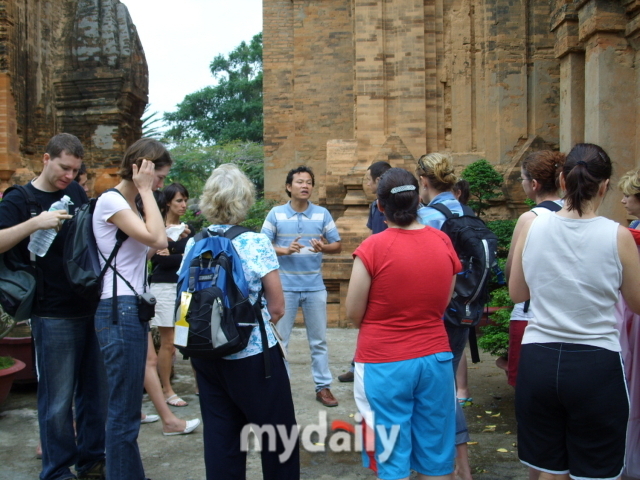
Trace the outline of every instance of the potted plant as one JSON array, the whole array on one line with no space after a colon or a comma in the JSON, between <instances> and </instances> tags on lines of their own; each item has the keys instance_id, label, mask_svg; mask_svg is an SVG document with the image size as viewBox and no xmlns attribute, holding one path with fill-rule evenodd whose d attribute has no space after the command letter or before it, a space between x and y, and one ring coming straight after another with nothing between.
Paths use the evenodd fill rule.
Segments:
<instances>
[{"instance_id":1,"label":"potted plant","mask_svg":"<svg viewBox=\"0 0 640 480\"><path fill-rule=\"evenodd\" d=\"M21 371L25 368L25 363L9 356L0 356L0 405L6 400L14 380L17 373ZM8 334L15 325L13 318L0 309L0 338L2 338Z\"/></svg>"},{"instance_id":2,"label":"potted plant","mask_svg":"<svg viewBox=\"0 0 640 480\"><path fill-rule=\"evenodd\" d=\"M16 375L14 381L18 383L32 383L37 381L34 371L33 364L33 342L29 325L25 321L16 323L3 338L0 336L0 356L9 356L22 362L27 366L23 370Z\"/></svg>"}]
</instances>

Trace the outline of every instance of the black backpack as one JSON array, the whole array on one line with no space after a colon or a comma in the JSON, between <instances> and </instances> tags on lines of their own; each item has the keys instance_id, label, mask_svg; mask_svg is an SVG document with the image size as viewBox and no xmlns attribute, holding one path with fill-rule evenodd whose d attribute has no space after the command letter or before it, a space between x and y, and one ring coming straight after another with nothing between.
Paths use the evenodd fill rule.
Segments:
<instances>
[{"instance_id":1,"label":"black backpack","mask_svg":"<svg viewBox=\"0 0 640 480\"><path fill-rule=\"evenodd\" d=\"M64 272L74 292L85 301L97 305L100 299L102 288L102 280L113 259L128 236L119 228L116 234L116 243L103 269L100 266L99 253L93 230L92 221L97 199L91 199L78 209L72 219L68 220L69 224L69 230L63 253L63 262ZM115 191L121 194L118 189L110 189L106 191Z\"/></svg>"},{"instance_id":2,"label":"black backpack","mask_svg":"<svg viewBox=\"0 0 640 480\"><path fill-rule=\"evenodd\" d=\"M2 310L16 321L21 321L30 318L37 288L37 283L42 281L42 276L38 274L38 269L36 265L35 254L30 252L30 264L26 265L17 258L16 252L13 248L0 255L0 306ZM24 197L29 209L31 217L37 216L42 209L28 189L20 185L15 185L4 190L5 197L11 190L19 190ZM6 262L8 258L13 268L9 267Z\"/></svg>"},{"instance_id":3,"label":"black backpack","mask_svg":"<svg viewBox=\"0 0 640 480\"><path fill-rule=\"evenodd\" d=\"M455 289L451 300L445 312L445 320L457 327L473 327L480 322L484 306L488 300L488 286L492 268L496 265L498 238L480 218L476 217L472 209L462 204L463 215L454 214L442 203L428 205L445 215L446 219L441 228L449 237L462 265L462 271L457 275Z\"/></svg>"},{"instance_id":4,"label":"black backpack","mask_svg":"<svg viewBox=\"0 0 640 480\"><path fill-rule=\"evenodd\" d=\"M185 256L179 273L176 304L176 321L180 319L182 291L192 293L185 319L189 325L186 345L175 345L185 358L217 359L243 350L247 345L254 326L259 325L262 341L265 366L265 377L270 378L270 358L266 330L261 310L262 304L262 290L255 304L250 304L249 291L242 267L241 261L231 241L235 237L251 230L237 225L225 231L211 232L206 228L194 237L195 244Z\"/></svg>"}]
</instances>

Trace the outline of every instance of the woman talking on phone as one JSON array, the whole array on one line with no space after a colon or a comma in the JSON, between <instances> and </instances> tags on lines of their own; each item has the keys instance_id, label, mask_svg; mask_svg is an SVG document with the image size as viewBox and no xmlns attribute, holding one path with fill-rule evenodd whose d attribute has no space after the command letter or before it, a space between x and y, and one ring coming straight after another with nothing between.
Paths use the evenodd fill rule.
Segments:
<instances>
[{"instance_id":1,"label":"woman talking on phone","mask_svg":"<svg viewBox=\"0 0 640 480\"><path fill-rule=\"evenodd\" d=\"M106 192L98 199L93 218L93 225L102 268L116 245L117 232L121 231L128 236L111 262L111 267L104 277L101 299L95 317L95 326L106 368L109 394L106 433L106 479L111 480L145 480L145 475L137 443L145 368L149 313L142 297L148 289L146 285L146 264L149 251L168 247L163 219L152 192L161 187L172 163L170 155L161 142L144 137L131 145L124 154L120 169L121 182L112 190ZM141 198L145 213L143 220L134 202L137 193Z\"/></svg>"}]
</instances>

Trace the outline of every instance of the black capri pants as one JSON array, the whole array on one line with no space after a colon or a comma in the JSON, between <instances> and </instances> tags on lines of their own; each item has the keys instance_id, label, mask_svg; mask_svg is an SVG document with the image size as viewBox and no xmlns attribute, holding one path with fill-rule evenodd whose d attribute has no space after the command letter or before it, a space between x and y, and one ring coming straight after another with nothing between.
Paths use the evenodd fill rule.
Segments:
<instances>
[{"instance_id":1,"label":"black capri pants","mask_svg":"<svg viewBox=\"0 0 640 480\"><path fill-rule=\"evenodd\" d=\"M518 424L518 452L521 462L542 471L557 474L569 473L573 479L615 479L620 475L624 466L627 422L629 414L629 403L627 387L620 353L593 346L567 343L535 343L522 345L516 396L516 416Z\"/></svg>"},{"instance_id":2,"label":"black capri pants","mask_svg":"<svg viewBox=\"0 0 640 480\"><path fill-rule=\"evenodd\" d=\"M200 395L200 404L203 422L204 454L207 480L246 480L246 452L241 449L242 430L249 423L259 426L285 427L288 436L297 427L289 379L278 345L269 348L272 370L270 379L265 378L263 353L236 360L215 359L211 360L193 358L192 363L195 368ZM295 436L295 445L288 456L284 455L286 448L280 436L276 437L275 450L270 449L267 436L262 436L264 447L261 451L263 480L300 480L299 444Z\"/></svg>"}]
</instances>

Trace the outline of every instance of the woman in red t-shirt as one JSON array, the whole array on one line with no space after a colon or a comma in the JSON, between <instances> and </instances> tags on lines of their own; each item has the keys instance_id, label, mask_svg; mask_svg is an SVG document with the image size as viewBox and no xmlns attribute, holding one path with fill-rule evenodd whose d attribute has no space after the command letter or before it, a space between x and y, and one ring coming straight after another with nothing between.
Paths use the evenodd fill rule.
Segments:
<instances>
[{"instance_id":1,"label":"woman in red t-shirt","mask_svg":"<svg viewBox=\"0 0 640 480\"><path fill-rule=\"evenodd\" d=\"M385 215L389 229L365 240L354 252L354 264L346 303L347 315L360 330L357 343L354 394L356 403L366 425L363 464L375 470L379 478L408 478L411 470L417 471L421 480L433 476L450 476L454 469L455 399L452 356L442 318L452 293L456 275L462 268L448 236L438 230L422 225L416 220L419 195L417 179L405 170L394 167L381 177L378 188L378 207Z\"/></svg>"}]
</instances>

